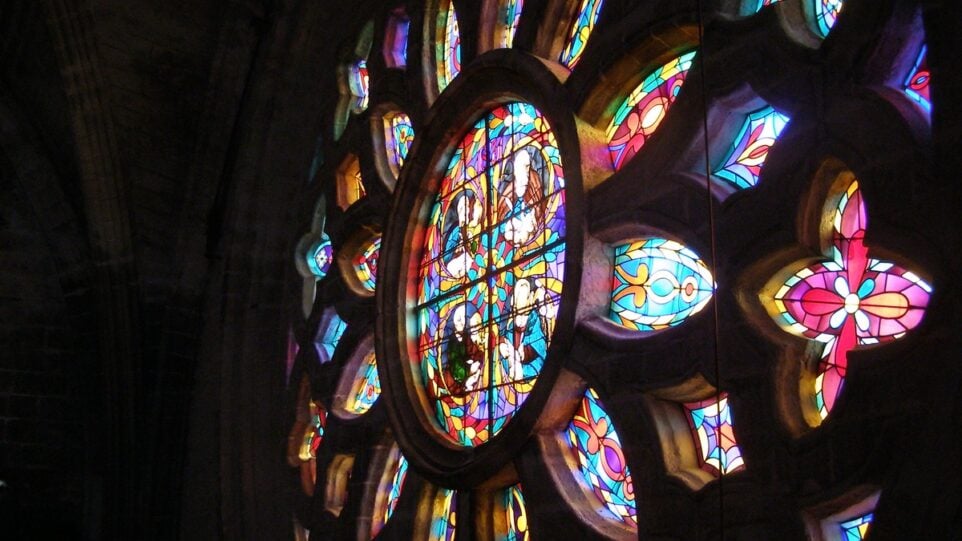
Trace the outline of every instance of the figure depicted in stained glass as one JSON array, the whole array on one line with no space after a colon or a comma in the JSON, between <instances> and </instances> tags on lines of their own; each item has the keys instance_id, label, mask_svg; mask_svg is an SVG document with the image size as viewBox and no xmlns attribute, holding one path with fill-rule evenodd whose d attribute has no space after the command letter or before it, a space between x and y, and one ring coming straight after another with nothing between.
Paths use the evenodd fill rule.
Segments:
<instances>
[{"instance_id":1,"label":"figure depicted in stained glass","mask_svg":"<svg viewBox=\"0 0 962 541\"><path fill-rule=\"evenodd\" d=\"M637 528L637 513L633 483L618 435L596 392L589 388L565 433L567 443L576 455L579 477L597 499L605 514L614 518L633 528Z\"/></svg>"},{"instance_id":2,"label":"figure depicted in stained glass","mask_svg":"<svg viewBox=\"0 0 962 541\"><path fill-rule=\"evenodd\" d=\"M448 336L446 346L447 359L444 374L444 381L450 393L456 395L477 389L480 383L481 371L485 358L482 341L477 328L481 319L479 314L475 313L468 315L467 309L470 305L462 304L454 309L449 324L450 328L444 333Z\"/></svg>"},{"instance_id":3,"label":"figure depicted in stained glass","mask_svg":"<svg viewBox=\"0 0 962 541\"><path fill-rule=\"evenodd\" d=\"M527 279L520 279L515 284L512 294L512 317L508 317L499 351L510 379L516 381L532 377L540 371L547 352L547 344L544 330L539 311L535 309L536 301L536 293Z\"/></svg>"},{"instance_id":4,"label":"figure depicted in stained glass","mask_svg":"<svg viewBox=\"0 0 962 541\"><path fill-rule=\"evenodd\" d=\"M452 277L459 278L464 278L472 268L476 268L475 260L480 248L479 244L482 227L482 221L483 209L480 201L472 190L468 189L456 195L455 202L448 210L448 215L445 219L445 223L448 229L445 235L443 259L445 268ZM473 280L477 276L475 271L469 278Z\"/></svg>"},{"instance_id":5,"label":"figure depicted in stained glass","mask_svg":"<svg viewBox=\"0 0 962 541\"><path fill-rule=\"evenodd\" d=\"M773 299L766 305L771 316L786 331L824 344L815 382L815 404L821 418L827 417L841 392L847 369L847 353L860 345L882 343L898 339L920 324L933 288L914 273L891 262L870 258L864 241L867 224L867 213L858 182L850 173L842 173L849 181L840 195L834 196L826 207L824 222L830 226L823 232L823 246L828 259L812 263L804 262L787 267L780 276L791 273L787 280L781 281Z\"/></svg>"},{"instance_id":6,"label":"figure depicted in stained glass","mask_svg":"<svg viewBox=\"0 0 962 541\"><path fill-rule=\"evenodd\" d=\"M636 154L660 126L680 92L695 56L695 51L691 51L672 60L648 74L637 88L633 90L617 110L606 132L609 143L609 152L614 169L619 169Z\"/></svg>"},{"instance_id":7,"label":"figure depicted in stained glass","mask_svg":"<svg viewBox=\"0 0 962 541\"><path fill-rule=\"evenodd\" d=\"M440 185L425 227L415 312L418 323L418 345L425 391L434 402L434 417L451 440L462 445L479 445L501 430L528 396L544 363L559 306L564 274L564 179L559 149L546 119L534 107L523 103L511 103L493 108L459 139Z\"/></svg>"},{"instance_id":8,"label":"figure depicted in stained glass","mask_svg":"<svg viewBox=\"0 0 962 541\"><path fill-rule=\"evenodd\" d=\"M545 184L540 172L544 171L544 159L535 147L526 147L516 151L510 162L505 168L501 186L501 195L498 219L504 222L504 237L513 244L518 245L525 244L531 240L543 222L545 201Z\"/></svg>"},{"instance_id":9,"label":"figure depicted in stained glass","mask_svg":"<svg viewBox=\"0 0 962 541\"><path fill-rule=\"evenodd\" d=\"M569 69L573 69L579 61L601 12L604 0L582 0L579 10L570 28L568 40L558 60Z\"/></svg>"},{"instance_id":10,"label":"figure depicted in stained glass","mask_svg":"<svg viewBox=\"0 0 962 541\"><path fill-rule=\"evenodd\" d=\"M931 103L929 91L930 78L930 72L927 63L927 48L924 44L921 49L914 65L904 83L904 89L907 95L915 101L927 112L931 112Z\"/></svg>"}]
</instances>

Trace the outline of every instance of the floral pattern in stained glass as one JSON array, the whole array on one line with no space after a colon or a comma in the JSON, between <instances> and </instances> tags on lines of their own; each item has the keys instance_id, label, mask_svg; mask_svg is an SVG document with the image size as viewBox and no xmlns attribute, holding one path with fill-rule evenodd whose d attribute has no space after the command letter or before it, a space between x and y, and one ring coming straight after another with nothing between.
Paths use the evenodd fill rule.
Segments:
<instances>
[{"instance_id":1,"label":"floral pattern in stained glass","mask_svg":"<svg viewBox=\"0 0 962 541\"><path fill-rule=\"evenodd\" d=\"M438 91L443 91L460 73L462 60L461 39L458 21L453 1L448 0L446 8L439 13L440 21L441 37L438 41L437 48Z\"/></svg>"},{"instance_id":2,"label":"floral pattern in stained glass","mask_svg":"<svg viewBox=\"0 0 962 541\"><path fill-rule=\"evenodd\" d=\"M562 64L570 69L574 68L579 61L600 15L604 0L582 0L577 16L570 29L568 39L559 59Z\"/></svg>"},{"instance_id":3,"label":"floral pattern in stained glass","mask_svg":"<svg viewBox=\"0 0 962 541\"><path fill-rule=\"evenodd\" d=\"M606 131L610 158L614 169L618 170L634 156L658 129L681 90L696 53L692 50L674 59L647 75L638 87L633 90L617 110Z\"/></svg>"},{"instance_id":4,"label":"floral pattern in stained glass","mask_svg":"<svg viewBox=\"0 0 962 541\"><path fill-rule=\"evenodd\" d=\"M757 185L762 168L771 148L789 121L788 117L778 112L770 106L766 107L748 114L739 132L731 144L726 157L714 174L738 189L745 189Z\"/></svg>"},{"instance_id":5,"label":"floral pattern in stained glass","mask_svg":"<svg viewBox=\"0 0 962 541\"><path fill-rule=\"evenodd\" d=\"M384 119L385 141L389 167L394 176L398 177L410 150L415 135L411 119L407 114L400 112L392 112L385 115Z\"/></svg>"},{"instance_id":6,"label":"floral pattern in stained glass","mask_svg":"<svg viewBox=\"0 0 962 541\"><path fill-rule=\"evenodd\" d=\"M381 236L379 235L368 241L360 252L355 258L353 264L357 277L362 287L367 291L374 292L376 287L377 265L379 256L381 241Z\"/></svg>"},{"instance_id":7,"label":"floral pattern in stained glass","mask_svg":"<svg viewBox=\"0 0 962 541\"><path fill-rule=\"evenodd\" d=\"M710 271L694 252L677 242L661 238L648 238L634 241L614 247L614 261L611 300L609 318L620 326L636 331L655 331L678 325L705 307L713 296L714 282Z\"/></svg>"},{"instance_id":8,"label":"floral pattern in stained glass","mask_svg":"<svg viewBox=\"0 0 962 541\"><path fill-rule=\"evenodd\" d=\"M803 262L785 269L792 274L779 286L768 311L784 331L824 344L815 382L815 405L822 419L827 417L841 392L847 369L847 352L860 346L888 342L898 339L920 324L932 291L932 287L914 273L891 262L868 257L869 250L864 241L867 224L867 213L858 181L853 179L841 195L827 206L823 223L831 224L828 234L823 233L825 253L828 258L814 263Z\"/></svg>"},{"instance_id":9,"label":"floral pattern in stained glass","mask_svg":"<svg viewBox=\"0 0 962 541\"><path fill-rule=\"evenodd\" d=\"M745 465L735 437L733 421L726 392L718 396L701 401L684 404L689 422L698 451L699 461L703 469L717 476L731 473L744 469Z\"/></svg>"},{"instance_id":10,"label":"floral pattern in stained glass","mask_svg":"<svg viewBox=\"0 0 962 541\"><path fill-rule=\"evenodd\" d=\"M633 528L638 527L634 488L620 439L596 392L589 388L578 409L565 432L566 441L570 448L576 455L579 478L597 499L600 507L611 518L616 519Z\"/></svg>"},{"instance_id":11,"label":"floral pattern in stained glass","mask_svg":"<svg viewBox=\"0 0 962 541\"><path fill-rule=\"evenodd\" d=\"M351 414L361 415L369 411L379 397L381 389L377 368L375 353L372 351L365 356L358 371L346 402L346 408Z\"/></svg>"}]
</instances>

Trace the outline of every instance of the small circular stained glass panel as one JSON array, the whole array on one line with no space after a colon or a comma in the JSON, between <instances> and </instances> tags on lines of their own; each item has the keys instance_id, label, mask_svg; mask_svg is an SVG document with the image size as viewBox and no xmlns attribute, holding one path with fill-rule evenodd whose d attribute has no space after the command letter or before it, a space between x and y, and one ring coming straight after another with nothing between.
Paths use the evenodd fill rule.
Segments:
<instances>
[{"instance_id":1,"label":"small circular stained glass panel","mask_svg":"<svg viewBox=\"0 0 962 541\"><path fill-rule=\"evenodd\" d=\"M555 325L564 278L565 236L565 179L557 141L545 117L534 106L524 103L507 103L486 112L456 144L437 193L429 207L419 268L415 313L421 376L437 426L450 441L465 446L477 446L501 432L525 401L543 367Z\"/></svg>"}]
</instances>

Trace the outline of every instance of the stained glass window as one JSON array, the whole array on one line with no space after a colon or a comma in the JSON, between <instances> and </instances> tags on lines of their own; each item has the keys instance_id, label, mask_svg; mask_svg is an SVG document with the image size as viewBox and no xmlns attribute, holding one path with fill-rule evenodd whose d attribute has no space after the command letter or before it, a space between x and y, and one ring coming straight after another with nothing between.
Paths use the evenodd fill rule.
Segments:
<instances>
[{"instance_id":1,"label":"stained glass window","mask_svg":"<svg viewBox=\"0 0 962 541\"><path fill-rule=\"evenodd\" d=\"M714 475L727 474L744 469L745 465L735 437L732 417L726 393L722 393L719 397L714 397L701 401L683 404L687 411L687 417L695 439L701 465L703 469Z\"/></svg>"},{"instance_id":2,"label":"stained glass window","mask_svg":"<svg viewBox=\"0 0 962 541\"><path fill-rule=\"evenodd\" d=\"M871 523L873 519L873 514L870 513L839 523L842 541L860 541L864 539L868 532Z\"/></svg>"},{"instance_id":3,"label":"stained glass window","mask_svg":"<svg viewBox=\"0 0 962 541\"><path fill-rule=\"evenodd\" d=\"M338 314L331 309L325 325L323 333L315 343L315 345L321 364L328 362L332 359L337 346L347 326L346 322L341 319Z\"/></svg>"},{"instance_id":4,"label":"stained glass window","mask_svg":"<svg viewBox=\"0 0 962 541\"><path fill-rule=\"evenodd\" d=\"M920 51L913 67L905 81L904 86L905 92L927 112L931 112L931 104L929 91L930 75L929 69L927 63L927 48L924 44Z\"/></svg>"},{"instance_id":5,"label":"stained glass window","mask_svg":"<svg viewBox=\"0 0 962 541\"><path fill-rule=\"evenodd\" d=\"M612 164L616 170L633 157L656 131L680 92L696 53L692 50L674 59L647 75L639 86L633 90L617 110L606 132Z\"/></svg>"},{"instance_id":6,"label":"stained glass window","mask_svg":"<svg viewBox=\"0 0 962 541\"><path fill-rule=\"evenodd\" d=\"M366 195L366 191L363 184L359 158L353 154L348 154L342 162L338 169L337 174L338 183L337 188L337 199L338 205L343 211Z\"/></svg>"},{"instance_id":7,"label":"stained glass window","mask_svg":"<svg viewBox=\"0 0 962 541\"><path fill-rule=\"evenodd\" d=\"M313 275L318 279L324 278L327 274L333 260L333 248L329 236L322 232L319 239L313 244L306 255L306 260L308 267Z\"/></svg>"},{"instance_id":8,"label":"stained glass window","mask_svg":"<svg viewBox=\"0 0 962 541\"><path fill-rule=\"evenodd\" d=\"M565 237L565 181L557 142L545 117L530 104L512 103L494 108L475 123L455 148L428 218L420 267L416 312L423 383L434 406L434 417L450 440L466 446L479 445L498 433L527 398L545 361L559 305L564 269Z\"/></svg>"},{"instance_id":9,"label":"stained glass window","mask_svg":"<svg viewBox=\"0 0 962 541\"><path fill-rule=\"evenodd\" d=\"M604 507L613 517L633 528L637 527L637 514L633 484L619 437L595 390L589 388L565 433L567 443L574 452L577 458L581 479Z\"/></svg>"},{"instance_id":10,"label":"stained glass window","mask_svg":"<svg viewBox=\"0 0 962 541\"><path fill-rule=\"evenodd\" d=\"M690 316L702 310L712 298L714 281L710 272L697 254L679 243L662 238L649 238L614 246L614 265L609 318L618 324L631 330L646 331L656 331L680 324Z\"/></svg>"},{"instance_id":11,"label":"stained glass window","mask_svg":"<svg viewBox=\"0 0 962 541\"><path fill-rule=\"evenodd\" d=\"M435 496L432 508L432 519L430 527L429 536L429 541L454 541L455 537L456 523L456 518L457 494L454 490L439 488Z\"/></svg>"},{"instance_id":12,"label":"stained glass window","mask_svg":"<svg viewBox=\"0 0 962 541\"><path fill-rule=\"evenodd\" d=\"M387 463L393 472L387 485L379 488L380 491L386 494L382 507L375 509L372 519L371 535L372 539L377 535L390 518L396 509L408 470L408 463L398 447L394 445Z\"/></svg>"},{"instance_id":13,"label":"stained glass window","mask_svg":"<svg viewBox=\"0 0 962 541\"><path fill-rule=\"evenodd\" d=\"M574 68L579 61L600 14L604 0L582 0L577 16L569 30L568 39L559 59L561 63L570 69Z\"/></svg>"},{"instance_id":14,"label":"stained glass window","mask_svg":"<svg viewBox=\"0 0 962 541\"><path fill-rule=\"evenodd\" d=\"M372 350L363 359L356 376L349 395L346 401L346 408L350 413L361 415L369 411L379 397L381 389L375 354Z\"/></svg>"},{"instance_id":15,"label":"stained glass window","mask_svg":"<svg viewBox=\"0 0 962 541\"><path fill-rule=\"evenodd\" d=\"M439 14L439 23L438 27L441 33L441 39L438 40L436 52L436 61L438 76L438 83L439 91L443 91L461 71L461 54L460 33L454 3L449 0Z\"/></svg>"},{"instance_id":16,"label":"stained glass window","mask_svg":"<svg viewBox=\"0 0 962 541\"><path fill-rule=\"evenodd\" d=\"M815 382L815 404L823 420L829 414L841 390L846 372L848 351L858 346L891 341L902 337L921 322L932 290L930 286L914 273L887 261L870 258L864 240L867 223L867 212L857 180L853 179L842 194L826 208L825 222L831 224L831 233L824 249L829 260L789 267L792 273L775 294L770 312L780 326L787 332L823 343L824 347Z\"/></svg>"},{"instance_id":17,"label":"stained glass window","mask_svg":"<svg viewBox=\"0 0 962 541\"><path fill-rule=\"evenodd\" d=\"M360 284L367 291L374 292L376 286L377 266L380 252L381 240L381 235L377 236L365 242L358 254L354 257L353 266Z\"/></svg>"},{"instance_id":18,"label":"stained glass window","mask_svg":"<svg viewBox=\"0 0 962 541\"><path fill-rule=\"evenodd\" d=\"M414 140L414 130L409 116L401 112L390 112L384 116L384 127L386 148L389 166L394 176L398 176Z\"/></svg>"},{"instance_id":19,"label":"stained glass window","mask_svg":"<svg viewBox=\"0 0 962 541\"><path fill-rule=\"evenodd\" d=\"M405 68L406 64L408 40L408 36L410 24L410 20L403 8L397 8L389 17L383 50L385 61L388 67L399 68Z\"/></svg>"},{"instance_id":20,"label":"stained glass window","mask_svg":"<svg viewBox=\"0 0 962 541\"><path fill-rule=\"evenodd\" d=\"M304 437L298 455L301 461L308 461L317 457L317 451L323 439L326 423L327 412L322 405L311 400L309 404L309 409L311 416L311 420L305 430Z\"/></svg>"},{"instance_id":21,"label":"stained glass window","mask_svg":"<svg viewBox=\"0 0 962 541\"><path fill-rule=\"evenodd\" d=\"M842 8L844 0L812 0L814 7L815 19L817 28L822 37L827 36L837 19L839 13Z\"/></svg>"},{"instance_id":22,"label":"stained glass window","mask_svg":"<svg viewBox=\"0 0 962 541\"><path fill-rule=\"evenodd\" d=\"M351 94L355 99L351 109L356 113L360 113L367 109L369 100L369 83L367 63L365 59L359 59L348 67L348 81Z\"/></svg>"},{"instance_id":23,"label":"stained glass window","mask_svg":"<svg viewBox=\"0 0 962 541\"><path fill-rule=\"evenodd\" d=\"M502 504L505 514L505 526L504 531L500 531L496 537L497 541L527 541L529 538L527 512L525 506L524 499L520 484L506 488L502 493Z\"/></svg>"},{"instance_id":24,"label":"stained glass window","mask_svg":"<svg viewBox=\"0 0 962 541\"><path fill-rule=\"evenodd\" d=\"M503 48L508 48L512 47L514 38L520 19L523 7L524 0L501 0L499 7L497 23L499 28L498 33L499 40L497 46Z\"/></svg>"},{"instance_id":25,"label":"stained glass window","mask_svg":"<svg viewBox=\"0 0 962 541\"><path fill-rule=\"evenodd\" d=\"M733 140L728 153L715 173L721 179L740 189L750 188L756 185L769 151L789 121L788 117L778 112L769 105L763 108L748 114L739 132Z\"/></svg>"}]
</instances>

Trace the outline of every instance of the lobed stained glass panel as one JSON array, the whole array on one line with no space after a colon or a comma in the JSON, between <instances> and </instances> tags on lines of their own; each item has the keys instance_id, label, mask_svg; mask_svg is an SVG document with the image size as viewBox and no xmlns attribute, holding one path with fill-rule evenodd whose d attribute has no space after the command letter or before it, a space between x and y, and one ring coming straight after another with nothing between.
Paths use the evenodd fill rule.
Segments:
<instances>
[{"instance_id":1,"label":"lobed stained glass panel","mask_svg":"<svg viewBox=\"0 0 962 541\"><path fill-rule=\"evenodd\" d=\"M497 34L499 39L497 46L501 48L512 48L514 37L519 23L523 7L524 0L502 0L499 6L497 24L499 28Z\"/></svg>"},{"instance_id":2,"label":"lobed stained glass panel","mask_svg":"<svg viewBox=\"0 0 962 541\"><path fill-rule=\"evenodd\" d=\"M842 541L862 541L866 536L873 518L873 513L868 514L840 523L839 526L841 533L841 537Z\"/></svg>"},{"instance_id":3,"label":"lobed stained glass panel","mask_svg":"<svg viewBox=\"0 0 962 541\"><path fill-rule=\"evenodd\" d=\"M427 220L420 266L416 316L423 383L434 406L434 416L446 437L464 446L477 446L497 434L526 400L545 361L558 310L564 275L565 235L565 183L559 148L546 119L532 105L514 102L493 109L473 125L455 149Z\"/></svg>"},{"instance_id":4,"label":"lobed stained glass panel","mask_svg":"<svg viewBox=\"0 0 962 541\"><path fill-rule=\"evenodd\" d=\"M375 354L372 350L362 361L348 397L345 404L347 411L357 415L361 415L369 411L379 397L381 390Z\"/></svg>"},{"instance_id":5,"label":"lobed stained glass panel","mask_svg":"<svg viewBox=\"0 0 962 541\"><path fill-rule=\"evenodd\" d=\"M457 17L453 1L449 0L445 8L439 12L439 27L441 35L436 47L436 61L438 76L438 85L439 91L443 91L459 74L461 70L461 39Z\"/></svg>"},{"instance_id":6,"label":"lobed stained glass panel","mask_svg":"<svg viewBox=\"0 0 962 541\"><path fill-rule=\"evenodd\" d=\"M929 90L930 78L930 74L927 62L927 46L923 44L913 67L905 81L903 87L905 92L927 112L931 112L931 103Z\"/></svg>"},{"instance_id":7,"label":"lobed stained glass panel","mask_svg":"<svg viewBox=\"0 0 962 541\"><path fill-rule=\"evenodd\" d=\"M568 39L559 59L561 63L570 69L574 68L579 61L600 14L604 0L582 0L577 16L569 31Z\"/></svg>"},{"instance_id":8,"label":"lobed stained glass panel","mask_svg":"<svg viewBox=\"0 0 962 541\"><path fill-rule=\"evenodd\" d=\"M814 5L814 10L817 29L822 37L826 37L836 22L839 13L843 6L844 0L812 0Z\"/></svg>"},{"instance_id":9,"label":"lobed stained glass panel","mask_svg":"<svg viewBox=\"0 0 962 541\"><path fill-rule=\"evenodd\" d=\"M353 264L357 277L362 287L367 291L374 292L376 286L377 266L381 243L381 235L377 236L367 241L354 259Z\"/></svg>"},{"instance_id":10,"label":"lobed stained glass panel","mask_svg":"<svg viewBox=\"0 0 962 541\"><path fill-rule=\"evenodd\" d=\"M311 420L306 428L303 440L298 453L300 460L305 462L317 458L317 451L323 439L325 430L327 413L326 409L322 405L311 400L309 403L309 409L311 416Z\"/></svg>"},{"instance_id":11,"label":"lobed stained glass panel","mask_svg":"<svg viewBox=\"0 0 962 541\"><path fill-rule=\"evenodd\" d=\"M388 461L388 466L394 469L387 485L380 485L379 491L386 494L381 507L374 510L372 519L371 538L376 536L390 519L396 509L408 470L408 463L398 447L394 446Z\"/></svg>"},{"instance_id":12,"label":"lobed stained glass panel","mask_svg":"<svg viewBox=\"0 0 962 541\"><path fill-rule=\"evenodd\" d=\"M315 347L317 351L321 364L327 363L332 359L337 346L348 324L343 321L337 313L331 309L330 315L328 319L322 335L315 343Z\"/></svg>"},{"instance_id":13,"label":"lobed stained glass panel","mask_svg":"<svg viewBox=\"0 0 962 541\"><path fill-rule=\"evenodd\" d=\"M389 166L394 176L398 177L407 157L415 135L412 123L408 115L401 112L390 112L384 116L385 142Z\"/></svg>"},{"instance_id":14,"label":"lobed stained glass panel","mask_svg":"<svg viewBox=\"0 0 962 541\"><path fill-rule=\"evenodd\" d=\"M696 253L679 243L662 238L648 238L634 241L614 247L614 264L609 318L619 325L632 330L643 331L655 331L678 325L705 307L713 296L714 282L709 270Z\"/></svg>"},{"instance_id":15,"label":"lobed stained glass panel","mask_svg":"<svg viewBox=\"0 0 962 541\"><path fill-rule=\"evenodd\" d=\"M824 222L831 224L831 231L825 252L829 259L802 266L784 281L774 296L769 312L784 331L825 344L815 382L815 406L823 419L828 415L841 391L847 368L847 352L858 346L898 340L921 322L932 291L932 287L915 274L890 262L869 258L864 240L867 223L867 213L857 180L853 179L838 199L827 207Z\"/></svg>"},{"instance_id":16,"label":"lobed stained glass panel","mask_svg":"<svg viewBox=\"0 0 962 541\"><path fill-rule=\"evenodd\" d=\"M606 132L610 156L614 169L619 169L638 152L659 127L681 90L696 53L695 51L690 51L674 59L647 75L638 87L633 90L617 110Z\"/></svg>"},{"instance_id":17,"label":"lobed stained glass panel","mask_svg":"<svg viewBox=\"0 0 962 541\"><path fill-rule=\"evenodd\" d=\"M388 67L397 68L406 68L406 63L410 20L403 8L398 8L390 15L387 27L383 50L385 61Z\"/></svg>"},{"instance_id":18,"label":"lobed stained glass panel","mask_svg":"<svg viewBox=\"0 0 962 541\"><path fill-rule=\"evenodd\" d=\"M739 189L746 189L756 185L769 151L789 121L788 117L778 112L769 105L747 115L743 125L733 141L727 154L714 174Z\"/></svg>"},{"instance_id":19,"label":"lobed stained glass panel","mask_svg":"<svg viewBox=\"0 0 962 541\"><path fill-rule=\"evenodd\" d=\"M701 401L684 404L689 422L699 455L699 459L702 469L714 475L724 475L744 469L745 465L735 437L732 417L726 393L722 393L719 397L714 397Z\"/></svg>"},{"instance_id":20,"label":"lobed stained glass panel","mask_svg":"<svg viewBox=\"0 0 962 541\"><path fill-rule=\"evenodd\" d=\"M350 92L354 99L352 108L355 113L360 113L367 109L369 101L369 81L367 64L365 59L360 59L348 67L348 80Z\"/></svg>"},{"instance_id":21,"label":"lobed stained glass panel","mask_svg":"<svg viewBox=\"0 0 962 541\"><path fill-rule=\"evenodd\" d=\"M631 527L636 529L638 523L633 483L622 448L620 440L596 392L589 388L578 409L565 432L566 442L576 455L579 467L580 479L598 499L605 513Z\"/></svg>"},{"instance_id":22,"label":"lobed stained glass panel","mask_svg":"<svg viewBox=\"0 0 962 541\"><path fill-rule=\"evenodd\" d=\"M330 238L326 233L322 232L318 241L313 244L306 255L306 260L308 267L314 276L319 280L325 277L330 269L331 264L333 260L333 249Z\"/></svg>"},{"instance_id":23,"label":"lobed stained glass panel","mask_svg":"<svg viewBox=\"0 0 962 541\"><path fill-rule=\"evenodd\" d=\"M456 517L457 495L456 491L449 489L439 488L435 497L432 508L432 520L429 533L429 541L454 541L455 537L456 523Z\"/></svg>"},{"instance_id":24,"label":"lobed stained glass panel","mask_svg":"<svg viewBox=\"0 0 962 541\"><path fill-rule=\"evenodd\" d=\"M503 531L499 531L496 536L496 541L528 541L529 537L527 514L523 495L520 484L506 488L502 493L502 504L505 514L505 527Z\"/></svg>"}]
</instances>

